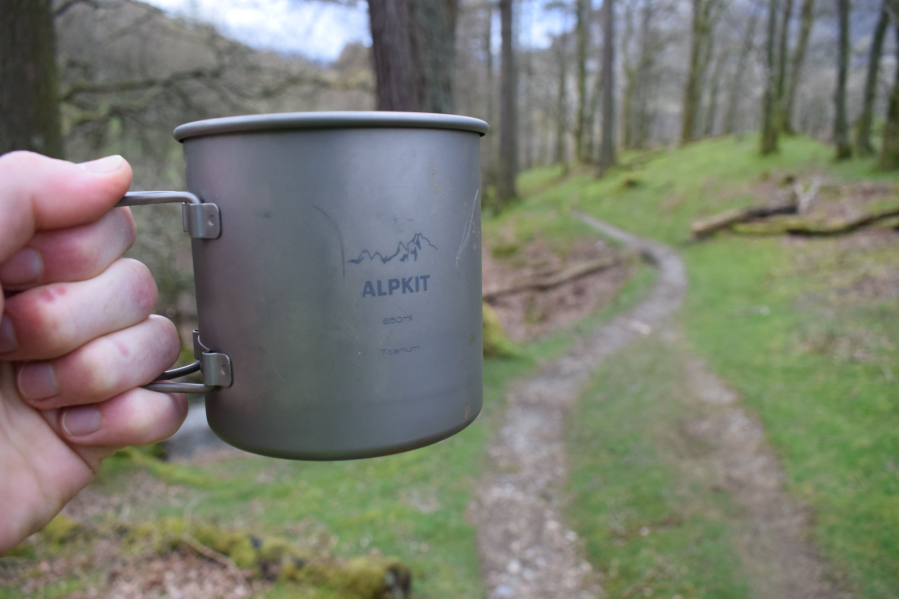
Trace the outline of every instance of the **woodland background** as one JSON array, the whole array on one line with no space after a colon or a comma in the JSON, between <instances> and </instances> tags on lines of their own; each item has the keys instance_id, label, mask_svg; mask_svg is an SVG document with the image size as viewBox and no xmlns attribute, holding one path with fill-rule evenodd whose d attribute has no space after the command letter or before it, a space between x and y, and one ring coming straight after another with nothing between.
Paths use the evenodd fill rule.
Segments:
<instances>
[{"instance_id":1,"label":"woodland background","mask_svg":"<svg viewBox=\"0 0 899 599\"><path fill-rule=\"evenodd\" d=\"M593 164L598 176L615 163L619 151L685 144L703 138L760 131L760 153L777 152L779 134L802 134L833 142L837 158L877 153L881 169L899 168L899 74L896 0L545 0L370 0L372 47L349 43L334 61L325 63L294 54L258 51L224 36L210 25L186 17L175 18L136 0L0 0L0 153L23 148L80 161L114 152L126 155L136 169L135 189L183 188L183 165L171 132L176 125L198 119L260 112L381 109L458 113L485 119L494 129L483 141L484 204L498 211L514 196L517 172L546 164ZM150 208L138 210L143 230L135 255L150 263L160 282L162 313L192 312L184 292L192 287L186 251L174 209ZM535 22L551 19L560 25L546 48L533 45ZM354 6L356 0L327 0Z\"/></svg>"},{"instance_id":2,"label":"woodland background","mask_svg":"<svg viewBox=\"0 0 899 599\"><path fill-rule=\"evenodd\" d=\"M371 45L348 43L333 61L257 49L236 41L189 12L175 16L135 0L0 0L0 152L27 149L79 162L118 152L133 164L137 189L184 189L182 148L170 137L174 126L197 119L265 112L380 109L458 113L486 119L492 130L482 141L484 291L486 320L504 325L507 345L485 352L484 409L475 424L444 442L397 456L338 463L277 461L236 453L184 458L162 454L173 447L127 448L105 463L101 474L46 529L0 559L0 597L306 597L318 599L384 597L389 574L392 597L511 597L490 575L490 559L510 547L485 547L478 539L479 483L492 473L515 474L491 457L515 388L596 328L642 304L664 277L581 222L585 214L663 243L683 258L690 285L682 307L664 327L631 321L636 342L598 366L591 386L573 406L564 433L568 477L536 498L559 497L557 520L585 558L599 597L899 597L899 463L896 374L899 370L899 0L293 0L370 12ZM149 264L160 289L159 312L177 321L188 349L196 318L189 245L175 206L135 208L139 234L131 255ZM524 581L538 566L524 552L499 569ZM800 562L822 582L820 594L792 567ZM277 0L243 0L261 12ZM744 477L765 462L771 477ZM366 592L354 590L357 580L376 581Z\"/></svg>"}]
</instances>

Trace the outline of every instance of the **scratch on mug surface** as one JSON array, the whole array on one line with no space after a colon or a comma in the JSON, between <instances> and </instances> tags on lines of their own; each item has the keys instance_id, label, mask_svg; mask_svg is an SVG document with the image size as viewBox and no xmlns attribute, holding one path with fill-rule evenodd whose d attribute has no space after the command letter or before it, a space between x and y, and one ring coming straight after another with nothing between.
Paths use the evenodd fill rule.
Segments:
<instances>
[{"instance_id":1,"label":"scratch on mug surface","mask_svg":"<svg viewBox=\"0 0 899 599\"><path fill-rule=\"evenodd\" d=\"M342 274L345 278L346 262L345 257L344 244L340 230L337 225L329 215L323 210L314 204L313 207L324 215L333 226L337 234L338 238L340 242L341 256Z\"/></svg>"},{"instance_id":2,"label":"scratch on mug surface","mask_svg":"<svg viewBox=\"0 0 899 599\"><path fill-rule=\"evenodd\" d=\"M456 267L458 267L458 262L473 229L475 216L479 210L479 190L476 192L467 226L459 247L457 252L456 261Z\"/></svg>"}]
</instances>

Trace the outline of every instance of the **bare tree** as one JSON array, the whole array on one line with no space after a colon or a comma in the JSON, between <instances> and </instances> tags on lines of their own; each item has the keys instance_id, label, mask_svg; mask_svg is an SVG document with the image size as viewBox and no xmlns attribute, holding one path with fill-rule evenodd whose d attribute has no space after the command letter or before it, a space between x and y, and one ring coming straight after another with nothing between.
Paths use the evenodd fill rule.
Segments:
<instances>
[{"instance_id":1,"label":"bare tree","mask_svg":"<svg viewBox=\"0 0 899 599\"><path fill-rule=\"evenodd\" d=\"M495 75L492 34L494 9L495 5L492 1L488 1L482 7L485 13L483 37L483 51L485 58L486 82L486 115L487 121L491 126L495 125L496 118ZM483 171L485 182L490 185L495 185L497 176L496 151L496 135L489 135L484 141L486 151L482 157Z\"/></svg>"},{"instance_id":2,"label":"bare tree","mask_svg":"<svg viewBox=\"0 0 899 599\"><path fill-rule=\"evenodd\" d=\"M634 147L635 94L639 81L638 76L639 58L635 59L632 56L633 39L635 35L634 30L634 22L635 2L630 2L625 5L624 18L624 27L622 37L622 56L624 80L624 88L622 102L622 142L624 148L629 149Z\"/></svg>"},{"instance_id":3,"label":"bare tree","mask_svg":"<svg viewBox=\"0 0 899 599\"><path fill-rule=\"evenodd\" d=\"M729 93L727 110L725 115L723 129L723 134L734 134L737 130L737 114L739 102L742 96L747 64L755 42L755 32L758 21L758 13L753 9L745 28L735 69L729 85Z\"/></svg>"},{"instance_id":4,"label":"bare tree","mask_svg":"<svg viewBox=\"0 0 899 599\"><path fill-rule=\"evenodd\" d=\"M576 158L578 162L584 161L585 157L584 151L586 130L587 92L587 60L589 41L589 24L592 8L590 0L576 0L576 28L577 50L577 110L575 128Z\"/></svg>"},{"instance_id":5,"label":"bare tree","mask_svg":"<svg viewBox=\"0 0 899 599\"><path fill-rule=\"evenodd\" d=\"M57 93L58 87L52 0L0 0L0 154L14 150L29 150L55 157L63 157L63 147Z\"/></svg>"},{"instance_id":6,"label":"bare tree","mask_svg":"<svg viewBox=\"0 0 899 599\"><path fill-rule=\"evenodd\" d=\"M730 48L726 47L717 58L710 80L708 102L705 120L704 136L709 137L714 135L717 117L720 86L724 70L730 59Z\"/></svg>"},{"instance_id":7,"label":"bare tree","mask_svg":"<svg viewBox=\"0 0 899 599\"><path fill-rule=\"evenodd\" d=\"M789 70L790 75L789 82L785 97L782 103L782 113L780 119L783 131L787 133L794 133L794 128L792 124L792 116L795 104L796 91L800 82L808 44L814 21L814 0L803 0L801 11L801 22L799 38L793 52Z\"/></svg>"},{"instance_id":8,"label":"bare tree","mask_svg":"<svg viewBox=\"0 0 899 599\"><path fill-rule=\"evenodd\" d=\"M684 87L681 134L680 138L682 145L695 139L698 128L698 116L702 95L702 83L711 60L712 55L713 37L715 26L724 8L723 0L692 0L692 10L690 56L687 78Z\"/></svg>"},{"instance_id":9,"label":"bare tree","mask_svg":"<svg viewBox=\"0 0 899 599\"><path fill-rule=\"evenodd\" d=\"M868 156L874 154L874 148L870 138L880 61L886 33L889 23L889 17L886 0L883 1L873 35L869 55L864 94L862 111L857 123L855 145L858 156Z\"/></svg>"},{"instance_id":10,"label":"bare tree","mask_svg":"<svg viewBox=\"0 0 899 599\"><path fill-rule=\"evenodd\" d=\"M789 42L790 21L792 17L793 0L784 0L783 11L780 26L780 36L777 63L775 91L776 100L775 115L775 125L780 133L783 131L784 108L786 90L785 85L787 75Z\"/></svg>"},{"instance_id":11,"label":"bare tree","mask_svg":"<svg viewBox=\"0 0 899 599\"><path fill-rule=\"evenodd\" d=\"M454 65L457 0L369 0L369 10L372 39L372 48L377 84L377 106L380 110L454 113L452 82Z\"/></svg>"},{"instance_id":12,"label":"bare tree","mask_svg":"<svg viewBox=\"0 0 899 599\"><path fill-rule=\"evenodd\" d=\"M894 19L894 28L896 39L896 62L893 86L891 92L888 105L887 118L883 133L883 140L878 161L878 168L886 170L899 169L899 19Z\"/></svg>"},{"instance_id":13,"label":"bare tree","mask_svg":"<svg viewBox=\"0 0 899 599\"><path fill-rule=\"evenodd\" d=\"M517 77L514 53L513 36L513 0L499 0L499 8L501 23L501 83L500 106L500 140L497 197L501 207L516 196L517 156L518 151L517 142L518 114L517 103Z\"/></svg>"},{"instance_id":14,"label":"bare tree","mask_svg":"<svg viewBox=\"0 0 899 599\"><path fill-rule=\"evenodd\" d=\"M614 10L614 0L604 0L603 11L603 32L602 77L603 93L602 102L602 135L597 174L600 176L617 163L615 138L616 125L615 118L615 80L614 76L615 62Z\"/></svg>"},{"instance_id":15,"label":"bare tree","mask_svg":"<svg viewBox=\"0 0 899 599\"><path fill-rule=\"evenodd\" d=\"M775 39L777 31L777 13L778 5L777 0L769 0L768 13L768 23L766 37L765 68L765 89L763 98L762 117L762 132L760 149L762 156L778 151L778 124L776 94L776 76Z\"/></svg>"},{"instance_id":16,"label":"bare tree","mask_svg":"<svg viewBox=\"0 0 899 599\"><path fill-rule=\"evenodd\" d=\"M674 28L666 28L664 18L661 22L656 17L674 6L669 3L663 3L658 0L644 0L640 2L632 2L626 5L621 45L624 81L621 111L622 131L622 141L625 148L644 148L649 140L650 128L654 117L653 108L653 92L657 88L661 73L657 71L658 56L679 34ZM638 26L634 21L638 17L639 21ZM602 91L598 87L597 96Z\"/></svg>"},{"instance_id":17,"label":"bare tree","mask_svg":"<svg viewBox=\"0 0 899 599\"><path fill-rule=\"evenodd\" d=\"M836 145L836 159L841 160L850 158L852 151L849 139L846 109L846 87L848 74L849 50L849 36L850 0L837 0L839 33L838 44L837 82L834 99L835 105L834 132L834 141Z\"/></svg>"},{"instance_id":18,"label":"bare tree","mask_svg":"<svg viewBox=\"0 0 899 599\"><path fill-rule=\"evenodd\" d=\"M568 62L567 49L567 35L563 32L553 41L553 48L558 68L558 73L555 116L556 130L556 137L554 161L559 164L566 165L567 161L566 145L568 132L567 105L567 66Z\"/></svg>"}]
</instances>

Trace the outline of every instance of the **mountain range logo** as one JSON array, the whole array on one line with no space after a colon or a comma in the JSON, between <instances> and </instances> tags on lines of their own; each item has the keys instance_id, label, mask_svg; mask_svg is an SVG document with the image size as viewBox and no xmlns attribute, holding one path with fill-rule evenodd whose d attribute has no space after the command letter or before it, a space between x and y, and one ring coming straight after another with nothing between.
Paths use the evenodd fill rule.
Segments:
<instances>
[{"instance_id":1,"label":"mountain range logo","mask_svg":"<svg viewBox=\"0 0 899 599\"><path fill-rule=\"evenodd\" d=\"M371 261L380 260L382 264L386 264L396 258L398 258L400 262L417 261L420 252L427 247L437 250L438 248L431 243L429 239L424 236L420 233L415 233L411 240L407 242L398 242L395 252L387 256L378 251L372 253L366 249L361 251L357 258L348 260L348 262L355 264L359 264L367 259Z\"/></svg>"}]
</instances>

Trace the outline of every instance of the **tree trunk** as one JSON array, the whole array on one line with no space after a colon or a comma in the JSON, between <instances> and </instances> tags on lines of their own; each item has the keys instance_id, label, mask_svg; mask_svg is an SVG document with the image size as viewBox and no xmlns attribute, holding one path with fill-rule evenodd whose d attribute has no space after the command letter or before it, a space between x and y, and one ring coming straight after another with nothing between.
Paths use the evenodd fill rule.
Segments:
<instances>
[{"instance_id":1,"label":"tree trunk","mask_svg":"<svg viewBox=\"0 0 899 599\"><path fill-rule=\"evenodd\" d=\"M889 16L887 9L886 0L884 0L874 32L870 49L866 80L864 91L863 108L857 124L855 148L859 156L869 156L875 153L870 138L879 69L879 64L882 53L885 36L889 22Z\"/></svg>"},{"instance_id":2,"label":"tree trunk","mask_svg":"<svg viewBox=\"0 0 899 599\"><path fill-rule=\"evenodd\" d=\"M775 69L775 40L777 28L777 0L769 0L768 15L768 23L766 41L766 58L765 89L763 98L762 121L762 133L760 151L762 155L766 155L778 151L778 138Z\"/></svg>"},{"instance_id":3,"label":"tree trunk","mask_svg":"<svg viewBox=\"0 0 899 599\"><path fill-rule=\"evenodd\" d=\"M729 47L722 52L715 65L710 82L709 99L704 131L704 137L710 137L714 135L717 115L717 110L721 76L724 69L729 60Z\"/></svg>"},{"instance_id":4,"label":"tree trunk","mask_svg":"<svg viewBox=\"0 0 899 599\"><path fill-rule=\"evenodd\" d=\"M793 0L785 0L784 5L783 13L780 26L780 37L777 63L776 96L776 112L777 120L775 125L780 133L783 131L783 127L785 96L786 91L785 86L787 72L789 48L789 39L790 21L792 16Z\"/></svg>"},{"instance_id":5,"label":"tree trunk","mask_svg":"<svg viewBox=\"0 0 899 599\"><path fill-rule=\"evenodd\" d=\"M585 116L587 100L587 53L589 41L589 20L591 9L591 0L576 0L576 17L577 59L578 77L577 81L578 101L575 128L576 158L578 162L584 161Z\"/></svg>"},{"instance_id":6,"label":"tree trunk","mask_svg":"<svg viewBox=\"0 0 899 599\"><path fill-rule=\"evenodd\" d=\"M598 167L598 175L602 175L610 168L616 164L615 131L616 130L614 101L615 97L615 86L614 75L615 59L614 50L615 46L614 37L614 0L605 0L604 4L603 25L603 36L602 73L603 87L602 110L602 137Z\"/></svg>"},{"instance_id":7,"label":"tree trunk","mask_svg":"<svg viewBox=\"0 0 899 599\"><path fill-rule=\"evenodd\" d=\"M758 20L758 14L753 12L745 29L739 56L733 78L731 79L727 110L724 121L723 133L727 135L735 133L737 129L737 114L742 91L742 85L747 63L754 44L755 30Z\"/></svg>"},{"instance_id":8,"label":"tree trunk","mask_svg":"<svg viewBox=\"0 0 899 599\"><path fill-rule=\"evenodd\" d=\"M532 86L534 81L533 64L533 55L528 51L518 57L519 89L520 97L518 111L518 130L519 148L522 161L519 167L529 171L533 166L533 154L532 147L533 143L532 118Z\"/></svg>"},{"instance_id":9,"label":"tree trunk","mask_svg":"<svg viewBox=\"0 0 899 599\"><path fill-rule=\"evenodd\" d=\"M591 126L588 132L589 139L587 145L590 149L585 153L592 159L598 159L594 150L595 138L595 130L593 126L597 114L600 110L600 103L602 98L603 80L601 71L598 76L594 78L594 84L592 93L590 95L590 106L589 110ZM600 117L600 125L601 123L601 115Z\"/></svg>"},{"instance_id":10,"label":"tree trunk","mask_svg":"<svg viewBox=\"0 0 899 599\"><path fill-rule=\"evenodd\" d=\"M686 144L694 139L695 131L695 123L700 95L700 83L702 66L701 57L706 26L705 17L705 10L708 0L693 0L692 5L693 14L692 19L692 31L689 70L685 86L682 117L681 144Z\"/></svg>"},{"instance_id":11,"label":"tree trunk","mask_svg":"<svg viewBox=\"0 0 899 599\"><path fill-rule=\"evenodd\" d=\"M454 113L453 88L457 0L369 0L369 10L372 39L372 49L376 78L377 110Z\"/></svg>"},{"instance_id":12,"label":"tree trunk","mask_svg":"<svg viewBox=\"0 0 899 599\"><path fill-rule=\"evenodd\" d=\"M52 5L50 0L0 0L0 154L15 150L27 150L58 158L63 157L63 148L57 92L58 87Z\"/></svg>"},{"instance_id":13,"label":"tree trunk","mask_svg":"<svg viewBox=\"0 0 899 599\"><path fill-rule=\"evenodd\" d=\"M654 80L653 75L655 64L655 57L662 47L662 43L653 36L652 31L654 12L654 0L650 0L644 3L640 29L640 53L637 74L637 83L636 95L634 144L634 148L644 148L648 141L652 117L649 110L651 85Z\"/></svg>"},{"instance_id":14,"label":"tree trunk","mask_svg":"<svg viewBox=\"0 0 899 599\"><path fill-rule=\"evenodd\" d=\"M622 144L625 149L633 148L635 126L634 119L636 82L638 65L633 63L631 56L631 50L634 29L633 22L634 18L633 5L629 4L625 7L624 24L621 46L622 50L622 69L624 76L624 86L621 107L622 134L621 138Z\"/></svg>"},{"instance_id":15,"label":"tree trunk","mask_svg":"<svg viewBox=\"0 0 899 599\"><path fill-rule=\"evenodd\" d=\"M781 117L782 126L785 133L793 134L795 130L792 124L792 115L795 103L795 98L809 40L814 20L814 0L804 0L801 11L801 24L800 35L790 65L790 81L786 97L783 103L783 111Z\"/></svg>"},{"instance_id":16,"label":"tree trunk","mask_svg":"<svg viewBox=\"0 0 899 599\"><path fill-rule=\"evenodd\" d=\"M488 2L485 6L486 13L483 43L483 48L486 58L486 109L487 121L492 128L496 126L495 84L492 45L492 26L494 5ZM496 135L487 135L482 142L485 151L482 160L482 179L486 187L495 185L497 175L496 168Z\"/></svg>"},{"instance_id":17,"label":"tree trunk","mask_svg":"<svg viewBox=\"0 0 899 599\"><path fill-rule=\"evenodd\" d=\"M851 157L851 147L849 142L848 127L846 111L846 87L848 72L849 48L849 24L850 0L837 0L839 31L837 86L835 92L835 99L834 140L836 147L836 160L843 160Z\"/></svg>"},{"instance_id":18,"label":"tree trunk","mask_svg":"<svg viewBox=\"0 0 899 599\"><path fill-rule=\"evenodd\" d=\"M517 174L517 128L518 124L517 107L517 82L513 43L513 0L498 0L501 20L501 60L500 143L497 194L501 207L509 201L517 196L515 181Z\"/></svg>"},{"instance_id":19,"label":"tree trunk","mask_svg":"<svg viewBox=\"0 0 899 599\"><path fill-rule=\"evenodd\" d=\"M886 123L884 128L882 145L878 165L879 169L890 170L899 169L899 21L895 21L894 26L897 42L895 71L893 87L890 96Z\"/></svg>"},{"instance_id":20,"label":"tree trunk","mask_svg":"<svg viewBox=\"0 0 899 599\"><path fill-rule=\"evenodd\" d=\"M566 165L567 161L566 143L567 133L567 55L566 46L567 36L563 31L556 40L556 50L559 72L556 106L556 142L554 159L557 164Z\"/></svg>"},{"instance_id":21,"label":"tree trunk","mask_svg":"<svg viewBox=\"0 0 899 599\"><path fill-rule=\"evenodd\" d=\"M625 149L631 149L635 147L636 130L635 115L635 109L636 99L635 97L636 75L635 69L626 67L624 70L625 80L622 101L622 144Z\"/></svg>"}]
</instances>

